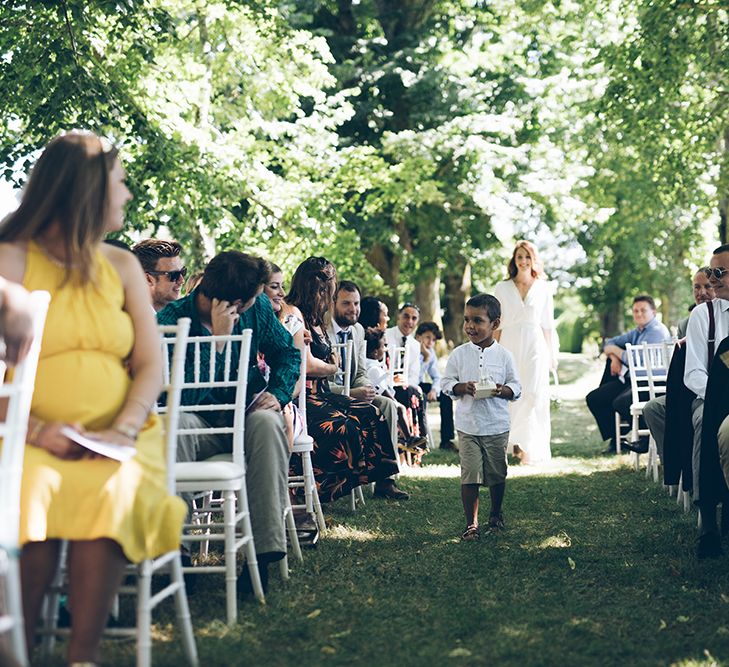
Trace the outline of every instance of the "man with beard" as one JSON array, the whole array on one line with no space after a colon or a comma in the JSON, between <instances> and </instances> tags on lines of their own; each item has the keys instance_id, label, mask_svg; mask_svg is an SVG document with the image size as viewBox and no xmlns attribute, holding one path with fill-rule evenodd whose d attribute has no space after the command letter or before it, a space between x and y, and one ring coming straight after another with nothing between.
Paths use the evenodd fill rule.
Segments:
<instances>
[{"instance_id":1,"label":"man with beard","mask_svg":"<svg viewBox=\"0 0 729 667\"><path fill-rule=\"evenodd\" d=\"M349 340L353 340L352 358L350 362L350 397L374 404L384 416L390 429L393 444L398 442L396 402L384 396L377 395L367 376L366 365L366 347L364 329L359 323L361 293L356 283L344 280L339 283L335 295L333 320L328 333L333 342L345 343ZM392 484L380 483L376 492L380 496L401 500L407 499L409 495ZM343 374L346 362L346 355L340 352L341 371L330 378L330 390L336 393L343 393L345 380Z\"/></svg>"}]
</instances>

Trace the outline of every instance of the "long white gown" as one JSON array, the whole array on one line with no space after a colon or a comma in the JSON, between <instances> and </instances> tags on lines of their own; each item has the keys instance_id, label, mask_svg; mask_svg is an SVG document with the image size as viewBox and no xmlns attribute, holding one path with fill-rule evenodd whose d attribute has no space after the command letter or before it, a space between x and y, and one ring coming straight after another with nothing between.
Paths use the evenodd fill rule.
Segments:
<instances>
[{"instance_id":1,"label":"long white gown","mask_svg":"<svg viewBox=\"0 0 729 667\"><path fill-rule=\"evenodd\" d=\"M511 424L509 441L524 451L523 463L537 463L551 460L550 440L551 436L549 376L552 351L548 347L543 330L551 330L553 339L556 343L553 298L549 282L536 278L523 301L514 280L502 281L495 286L494 294L501 304L502 311L500 343L513 354L522 388L522 396L510 405Z\"/></svg>"}]
</instances>

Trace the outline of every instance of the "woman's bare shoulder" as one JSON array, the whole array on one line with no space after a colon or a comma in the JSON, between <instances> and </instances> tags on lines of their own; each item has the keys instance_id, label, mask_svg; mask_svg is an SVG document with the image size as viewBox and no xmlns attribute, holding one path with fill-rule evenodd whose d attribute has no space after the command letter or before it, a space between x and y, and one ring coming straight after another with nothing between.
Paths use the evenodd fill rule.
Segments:
<instances>
[{"instance_id":1,"label":"woman's bare shoulder","mask_svg":"<svg viewBox=\"0 0 729 667\"><path fill-rule=\"evenodd\" d=\"M0 243L0 274L7 279L21 284L25 275L26 257L28 249L28 245L26 241L15 241L11 242Z\"/></svg>"},{"instance_id":2,"label":"woman's bare shoulder","mask_svg":"<svg viewBox=\"0 0 729 667\"><path fill-rule=\"evenodd\" d=\"M131 252L118 247L113 246L107 243L100 243L100 251L118 272L124 282L125 282L131 274L140 272L141 268L137 257Z\"/></svg>"}]
</instances>

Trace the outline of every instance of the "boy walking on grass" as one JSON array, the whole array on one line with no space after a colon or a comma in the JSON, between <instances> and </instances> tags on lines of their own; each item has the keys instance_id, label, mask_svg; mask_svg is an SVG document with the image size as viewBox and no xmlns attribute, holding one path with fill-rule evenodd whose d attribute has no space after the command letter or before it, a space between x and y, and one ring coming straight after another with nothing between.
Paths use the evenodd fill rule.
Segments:
<instances>
[{"instance_id":1,"label":"boy walking on grass","mask_svg":"<svg viewBox=\"0 0 729 667\"><path fill-rule=\"evenodd\" d=\"M507 472L507 448L510 424L508 402L519 397L521 389L511 353L494 340L494 332L500 325L501 309L499 301L492 295L480 294L473 297L466 303L464 315L464 332L470 341L453 350L448 360L441 389L454 398L456 405L455 425L458 433L461 470L461 494L467 525L461 539L470 541L479 539L480 533L478 520L479 486L489 486L491 501L489 531L499 531L505 529L502 508Z\"/></svg>"}]
</instances>

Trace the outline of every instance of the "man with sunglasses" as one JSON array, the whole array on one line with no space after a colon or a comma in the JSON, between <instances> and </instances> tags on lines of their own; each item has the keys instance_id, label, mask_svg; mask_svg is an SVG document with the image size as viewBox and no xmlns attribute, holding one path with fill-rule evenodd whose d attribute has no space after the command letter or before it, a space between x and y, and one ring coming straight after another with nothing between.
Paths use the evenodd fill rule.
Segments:
<instances>
[{"instance_id":1,"label":"man with sunglasses","mask_svg":"<svg viewBox=\"0 0 729 667\"><path fill-rule=\"evenodd\" d=\"M167 241L156 239L146 239L133 246L132 251L137 257L142 265L150 292L152 306L155 312L161 311L167 304L177 300L180 296L180 292L183 285L187 270L180 257L181 245L174 241Z\"/></svg>"},{"instance_id":2,"label":"man with sunglasses","mask_svg":"<svg viewBox=\"0 0 729 667\"><path fill-rule=\"evenodd\" d=\"M698 307L693 310L689 319L686 342L686 361L684 373L684 384L696 397L692 404L692 423L694 431L692 464L693 470L693 489L694 501L698 503L701 514L702 522L698 547L698 558L717 557L722 553L716 521L716 507L714 503L703 504L699 485L701 453L701 435L703 420L704 402L711 363L709 347L714 348L729 334L729 243L715 248L710 261L709 279L714 289L716 298L705 307ZM713 342L709 342L710 318L714 320L714 329Z\"/></svg>"}]
</instances>

